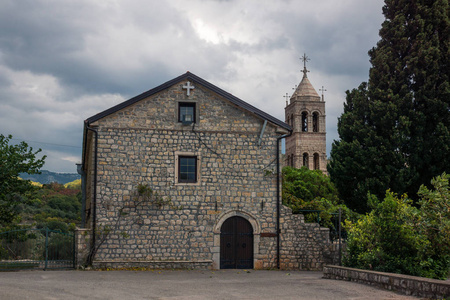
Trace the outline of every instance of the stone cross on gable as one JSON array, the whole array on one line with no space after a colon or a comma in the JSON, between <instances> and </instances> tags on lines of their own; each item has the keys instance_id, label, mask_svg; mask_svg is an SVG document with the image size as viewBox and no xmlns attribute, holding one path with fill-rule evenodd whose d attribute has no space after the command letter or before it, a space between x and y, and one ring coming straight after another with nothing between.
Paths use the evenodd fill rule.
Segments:
<instances>
[{"instance_id":1,"label":"stone cross on gable","mask_svg":"<svg viewBox=\"0 0 450 300\"><path fill-rule=\"evenodd\" d=\"M189 81L188 80L187 85L185 85L181 88L186 89L187 89L187 96L190 96L190 90L195 88L196 87L192 85L191 87L191 85Z\"/></svg>"}]
</instances>

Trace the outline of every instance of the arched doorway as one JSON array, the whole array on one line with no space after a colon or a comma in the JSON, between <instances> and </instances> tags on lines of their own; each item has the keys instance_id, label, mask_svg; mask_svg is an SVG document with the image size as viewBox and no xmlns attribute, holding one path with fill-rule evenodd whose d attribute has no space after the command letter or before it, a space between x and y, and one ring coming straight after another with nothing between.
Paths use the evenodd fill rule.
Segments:
<instances>
[{"instance_id":1,"label":"arched doorway","mask_svg":"<svg viewBox=\"0 0 450 300\"><path fill-rule=\"evenodd\" d=\"M227 219L221 226L220 239L220 269L253 269L253 229L251 224L244 218L238 216L234 216Z\"/></svg>"}]
</instances>

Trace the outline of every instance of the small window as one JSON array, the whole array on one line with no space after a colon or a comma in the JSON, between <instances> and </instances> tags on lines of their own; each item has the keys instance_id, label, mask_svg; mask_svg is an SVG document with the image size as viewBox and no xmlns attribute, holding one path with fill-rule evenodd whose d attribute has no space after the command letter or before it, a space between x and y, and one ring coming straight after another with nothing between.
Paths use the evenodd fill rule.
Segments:
<instances>
[{"instance_id":1,"label":"small window","mask_svg":"<svg viewBox=\"0 0 450 300\"><path fill-rule=\"evenodd\" d=\"M178 182L183 183L196 183L197 181L197 157L195 156L179 156L178 161L179 164L178 169Z\"/></svg>"},{"instance_id":2,"label":"small window","mask_svg":"<svg viewBox=\"0 0 450 300\"><path fill-rule=\"evenodd\" d=\"M191 103L181 102L179 105L178 122L187 123L187 124L194 123L195 123L196 117L195 113L196 109L195 103Z\"/></svg>"}]
</instances>

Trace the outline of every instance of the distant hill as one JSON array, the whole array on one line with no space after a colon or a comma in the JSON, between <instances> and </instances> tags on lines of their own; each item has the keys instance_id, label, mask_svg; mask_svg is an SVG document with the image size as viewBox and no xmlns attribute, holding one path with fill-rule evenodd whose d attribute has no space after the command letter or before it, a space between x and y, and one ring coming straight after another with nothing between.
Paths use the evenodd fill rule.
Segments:
<instances>
[{"instance_id":1,"label":"distant hill","mask_svg":"<svg viewBox=\"0 0 450 300\"><path fill-rule=\"evenodd\" d=\"M22 179L29 180L43 184L48 184L54 182L60 183L61 184L65 184L81 178L79 174L75 173L58 173L45 170L41 170L41 174L34 174L30 175L26 173L22 173L19 175Z\"/></svg>"}]
</instances>

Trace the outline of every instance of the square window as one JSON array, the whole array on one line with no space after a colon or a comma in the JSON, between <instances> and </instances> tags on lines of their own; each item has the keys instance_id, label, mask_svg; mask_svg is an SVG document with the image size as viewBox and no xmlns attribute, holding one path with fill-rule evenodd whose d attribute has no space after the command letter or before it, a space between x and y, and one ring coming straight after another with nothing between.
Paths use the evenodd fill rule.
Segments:
<instances>
[{"instance_id":1,"label":"square window","mask_svg":"<svg viewBox=\"0 0 450 300\"><path fill-rule=\"evenodd\" d=\"M178 182L183 183L196 183L197 181L197 157L195 156L179 156L178 161L179 164L178 169Z\"/></svg>"},{"instance_id":2,"label":"square window","mask_svg":"<svg viewBox=\"0 0 450 300\"><path fill-rule=\"evenodd\" d=\"M186 123L188 124L195 123L196 117L195 115L196 107L195 103L191 103L191 102L188 103L184 102L180 102L179 105L178 122Z\"/></svg>"}]
</instances>

